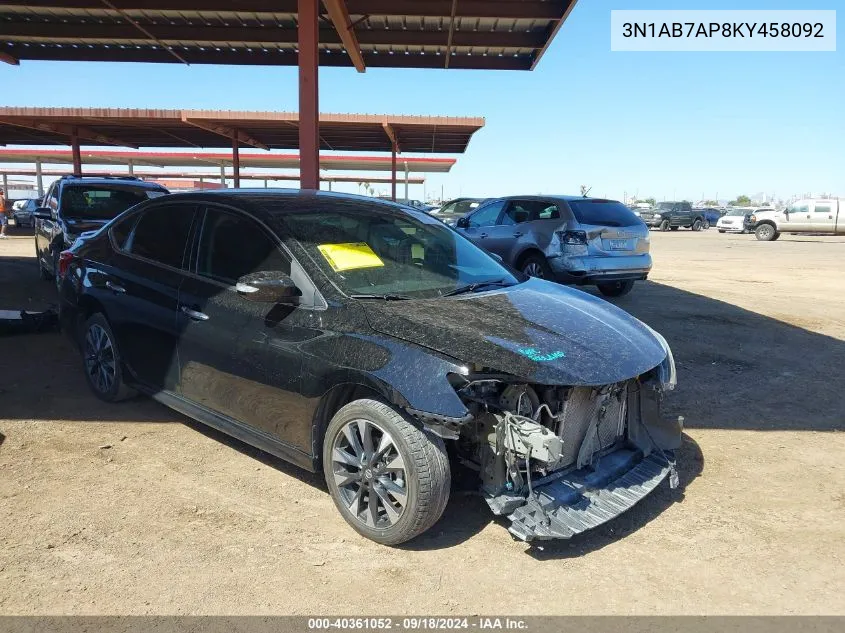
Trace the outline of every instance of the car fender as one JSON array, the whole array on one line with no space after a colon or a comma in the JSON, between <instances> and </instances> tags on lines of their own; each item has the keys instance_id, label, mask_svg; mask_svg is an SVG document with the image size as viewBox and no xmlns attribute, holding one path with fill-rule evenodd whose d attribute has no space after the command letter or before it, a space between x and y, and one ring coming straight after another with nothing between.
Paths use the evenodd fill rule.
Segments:
<instances>
[{"instance_id":1,"label":"car fender","mask_svg":"<svg viewBox=\"0 0 845 633\"><path fill-rule=\"evenodd\" d=\"M408 342L377 334L346 333L338 336L318 337L301 346L304 354L303 379L303 394L307 397L322 397L333 388L342 384L357 384L374 390L394 405L402 408L446 418L462 419L469 413L447 378L450 373L465 374L469 370L458 361Z\"/></svg>"}]
</instances>

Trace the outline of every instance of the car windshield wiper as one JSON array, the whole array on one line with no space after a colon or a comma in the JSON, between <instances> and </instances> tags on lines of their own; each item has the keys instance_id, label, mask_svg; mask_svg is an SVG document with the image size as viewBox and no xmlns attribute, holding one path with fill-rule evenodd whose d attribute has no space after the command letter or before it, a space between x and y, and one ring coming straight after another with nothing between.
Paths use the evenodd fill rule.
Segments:
<instances>
[{"instance_id":1,"label":"car windshield wiper","mask_svg":"<svg viewBox=\"0 0 845 633\"><path fill-rule=\"evenodd\" d=\"M387 293L385 294L353 294L348 296L354 299L379 299L387 301L391 301L406 300L412 299L413 298L405 295Z\"/></svg>"},{"instance_id":2,"label":"car windshield wiper","mask_svg":"<svg viewBox=\"0 0 845 633\"><path fill-rule=\"evenodd\" d=\"M506 287L512 285L511 283L502 278L503 279L490 280L477 282L461 286L451 291L445 293L441 296L453 296L473 292L479 289L490 286L502 286Z\"/></svg>"}]
</instances>

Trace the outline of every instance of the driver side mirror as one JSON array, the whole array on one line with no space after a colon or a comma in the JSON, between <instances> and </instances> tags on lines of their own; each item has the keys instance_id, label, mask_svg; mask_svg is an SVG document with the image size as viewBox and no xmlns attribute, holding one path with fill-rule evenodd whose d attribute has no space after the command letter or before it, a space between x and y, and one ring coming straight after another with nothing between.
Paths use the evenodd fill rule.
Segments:
<instances>
[{"instance_id":1,"label":"driver side mirror","mask_svg":"<svg viewBox=\"0 0 845 633\"><path fill-rule=\"evenodd\" d=\"M459 228L465 228L463 229L469 228L469 218L467 217L462 217L457 220L456 225Z\"/></svg>"},{"instance_id":2,"label":"driver side mirror","mask_svg":"<svg viewBox=\"0 0 845 633\"><path fill-rule=\"evenodd\" d=\"M51 208L45 207L38 207L31 213L34 218L45 220L53 220L53 213Z\"/></svg>"},{"instance_id":3,"label":"driver side mirror","mask_svg":"<svg viewBox=\"0 0 845 633\"><path fill-rule=\"evenodd\" d=\"M236 286L237 293L246 299L256 302L296 305L302 294L290 276L282 272L276 271L261 271L243 276L238 279Z\"/></svg>"}]
</instances>

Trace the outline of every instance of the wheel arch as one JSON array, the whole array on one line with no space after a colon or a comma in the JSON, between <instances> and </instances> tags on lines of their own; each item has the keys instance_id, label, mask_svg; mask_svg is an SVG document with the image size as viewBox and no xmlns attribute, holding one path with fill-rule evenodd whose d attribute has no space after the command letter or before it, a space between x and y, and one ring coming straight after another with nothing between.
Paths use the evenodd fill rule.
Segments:
<instances>
[{"instance_id":1,"label":"wheel arch","mask_svg":"<svg viewBox=\"0 0 845 633\"><path fill-rule=\"evenodd\" d=\"M514 265L516 269L521 270L525 261L529 256L536 255L546 259L545 253L538 247L534 245L529 245L522 249L514 260Z\"/></svg>"},{"instance_id":2,"label":"wheel arch","mask_svg":"<svg viewBox=\"0 0 845 633\"><path fill-rule=\"evenodd\" d=\"M75 339L78 345L82 342L82 331L88 319L93 315L98 313L102 314L105 319L110 322L104 306L97 298L87 294L82 294L79 298L76 306Z\"/></svg>"},{"instance_id":3,"label":"wheel arch","mask_svg":"<svg viewBox=\"0 0 845 633\"><path fill-rule=\"evenodd\" d=\"M312 418L311 437L311 449L314 472L320 472L322 468L322 448L328 426L335 414L344 406L354 401L367 398L385 402L400 408L405 408L408 402L397 402L396 399L384 385L368 384L361 382L343 382L334 385L321 396Z\"/></svg>"}]
</instances>

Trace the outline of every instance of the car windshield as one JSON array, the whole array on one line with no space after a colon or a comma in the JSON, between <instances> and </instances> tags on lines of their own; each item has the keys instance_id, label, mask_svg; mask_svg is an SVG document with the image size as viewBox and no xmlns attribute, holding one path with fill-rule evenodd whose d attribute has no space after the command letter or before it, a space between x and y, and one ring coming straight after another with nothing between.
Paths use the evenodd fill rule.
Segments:
<instances>
[{"instance_id":1,"label":"car windshield","mask_svg":"<svg viewBox=\"0 0 845 633\"><path fill-rule=\"evenodd\" d=\"M346 208L334 211L296 213L283 216L290 235L306 250L311 259L341 291L348 295L368 295L387 298L434 298L463 291L470 285L479 284L478 291L497 286L515 285L519 281L488 254L435 218L418 212L398 213L393 209L383 210L362 209L350 202Z\"/></svg>"},{"instance_id":2,"label":"car windshield","mask_svg":"<svg viewBox=\"0 0 845 633\"><path fill-rule=\"evenodd\" d=\"M109 220L115 217L130 207L161 194L159 191L140 188L121 188L105 186L67 186L63 189L60 206L62 216L70 220L90 219L95 220Z\"/></svg>"},{"instance_id":3,"label":"car windshield","mask_svg":"<svg viewBox=\"0 0 845 633\"><path fill-rule=\"evenodd\" d=\"M728 216L743 216L749 213L749 211L748 210L740 209L731 209L725 214Z\"/></svg>"},{"instance_id":4,"label":"car windshield","mask_svg":"<svg viewBox=\"0 0 845 633\"><path fill-rule=\"evenodd\" d=\"M661 210L670 210L674 207L675 203L671 202L662 202L658 203L657 208Z\"/></svg>"},{"instance_id":5,"label":"car windshield","mask_svg":"<svg viewBox=\"0 0 845 633\"><path fill-rule=\"evenodd\" d=\"M596 199L580 199L578 200L569 200L568 203L579 223L591 225L619 227L640 225L641 221L631 210L620 202Z\"/></svg>"}]
</instances>

